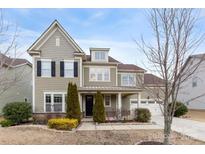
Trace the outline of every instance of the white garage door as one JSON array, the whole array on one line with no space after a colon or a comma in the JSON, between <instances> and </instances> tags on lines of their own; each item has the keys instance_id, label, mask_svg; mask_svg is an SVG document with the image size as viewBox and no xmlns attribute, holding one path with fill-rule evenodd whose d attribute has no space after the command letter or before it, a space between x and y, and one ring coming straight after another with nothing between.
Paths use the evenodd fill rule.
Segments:
<instances>
[{"instance_id":1,"label":"white garage door","mask_svg":"<svg viewBox=\"0 0 205 154\"><path fill-rule=\"evenodd\" d=\"M162 113L159 103L156 102L152 100L141 100L140 104L139 102L138 104L138 100L131 99L130 102L130 107L132 116L134 116L134 112L136 108L145 108L149 109L152 115L162 115Z\"/></svg>"}]
</instances>

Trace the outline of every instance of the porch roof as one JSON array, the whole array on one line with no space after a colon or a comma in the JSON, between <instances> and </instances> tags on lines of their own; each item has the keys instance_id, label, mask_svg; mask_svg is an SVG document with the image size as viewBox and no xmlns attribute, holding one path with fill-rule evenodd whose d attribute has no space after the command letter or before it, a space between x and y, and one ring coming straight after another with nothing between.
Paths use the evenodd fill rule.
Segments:
<instances>
[{"instance_id":1,"label":"porch roof","mask_svg":"<svg viewBox=\"0 0 205 154\"><path fill-rule=\"evenodd\" d=\"M95 92L99 90L99 91L106 92L115 92L113 93L117 92L115 93L122 92L126 92L124 93L133 92L141 92L142 90L141 88L127 87L122 87L112 86L110 87L106 86L108 87L102 86L86 86L82 87L79 87L78 91L81 92Z\"/></svg>"}]
</instances>

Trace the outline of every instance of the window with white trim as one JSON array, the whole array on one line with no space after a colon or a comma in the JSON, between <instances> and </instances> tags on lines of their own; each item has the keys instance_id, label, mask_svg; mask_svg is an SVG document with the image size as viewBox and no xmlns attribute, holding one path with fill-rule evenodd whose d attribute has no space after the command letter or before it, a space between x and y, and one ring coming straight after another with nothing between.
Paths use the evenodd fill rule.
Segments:
<instances>
[{"instance_id":1,"label":"window with white trim","mask_svg":"<svg viewBox=\"0 0 205 154\"><path fill-rule=\"evenodd\" d=\"M44 77L51 77L51 61L46 61L42 60L41 63L42 67L41 65L41 76Z\"/></svg>"},{"instance_id":2,"label":"window with white trim","mask_svg":"<svg viewBox=\"0 0 205 154\"><path fill-rule=\"evenodd\" d=\"M106 52L102 51L95 51L94 54L95 58L93 59L101 61L106 61L107 58L106 57L107 53L106 55Z\"/></svg>"},{"instance_id":3,"label":"window with white trim","mask_svg":"<svg viewBox=\"0 0 205 154\"><path fill-rule=\"evenodd\" d=\"M104 103L105 107L111 107L111 96L109 95L105 95L104 98Z\"/></svg>"},{"instance_id":4,"label":"window with white trim","mask_svg":"<svg viewBox=\"0 0 205 154\"><path fill-rule=\"evenodd\" d=\"M74 76L74 65L73 67L74 64L73 63L75 62L71 61L64 61L64 77L66 77L73 78Z\"/></svg>"},{"instance_id":5,"label":"window with white trim","mask_svg":"<svg viewBox=\"0 0 205 154\"><path fill-rule=\"evenodd\" d=\"M128 73L126 74L121 74L121 85L124 86L136 86L136 75L132 73Z\"/></svg>"},{"instance_id":6,"label":"window with white trim","mask_svg":"<svg viewBox=\"0 0 205 154\"><path fill-rule=\"evenodd\" d=\"M44 93L44 98L45 108L45 112L64 112L65 106L65 98L66 94L64 93Z\"/></svg>"},{"instance_id":7,"label":"window with white trim","mask_svg":"<svg viewBox=\"0 0 205 154\"><path fill-rule=\"evenodd\" d=\"M56 46L60 46L60 38L58 37L56 37Z\"/></svg>"},{"instance_id":8,"label":"window with white trim","mask_svg":"<svg viewBox=\"0 0 205 154\"><path fill-rule=\"evenodd\" d=\"M89 81L110 81L110 68L89 68Z\"/></svg>"}]
</instances>

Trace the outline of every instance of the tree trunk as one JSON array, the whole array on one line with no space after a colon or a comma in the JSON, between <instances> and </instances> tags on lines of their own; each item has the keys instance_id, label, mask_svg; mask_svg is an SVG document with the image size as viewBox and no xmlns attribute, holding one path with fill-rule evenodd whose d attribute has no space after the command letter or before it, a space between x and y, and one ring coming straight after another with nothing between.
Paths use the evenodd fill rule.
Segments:
<instances>
[{"instance_id":1,"label":"tree trunk","mask_svg":"<svg viewBox=\"0 0 205 154\"><path fill-rule=\"evenodd\" d=\"M169 119L168 121L168 117L165 117L164 122L164 139L163 143L166 145L169 145L170 143L170 139L171 129L171 125Z\"/></svg>"}]
</instances>

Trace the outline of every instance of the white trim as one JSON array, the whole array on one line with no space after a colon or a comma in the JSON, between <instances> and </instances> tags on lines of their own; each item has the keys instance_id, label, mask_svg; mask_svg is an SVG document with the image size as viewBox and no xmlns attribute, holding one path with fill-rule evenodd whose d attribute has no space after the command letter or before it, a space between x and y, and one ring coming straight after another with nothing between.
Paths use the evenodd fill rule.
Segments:
<instances>
[{"instance_id":1,"label":"white trim","mask_svg":"<svg viewBox=\"0 0 205 154\"><path fill-rule=\"evenodd\" d=\"M118 86L118 68L116 66L116 86Z\"/></svg>"},{"instance_id":2,"label":"white trim","mask_svg":"<svg viewBox=\"0 0 205 154\"><path fill-rule=\"evenodd\" d=\"M111 107L111 95L104 95L104 106L107 107ZM105 97L108 96L109 96L109 101L110 99L109 105L106 105L105 102Z\"/></svg>"},{"instance_id":3,"label":"white trim","mask_svg":"<svg viewBox=\"0 0 205 154\"><path fill-rule=\"evenodd\" d=\"M121 79L121 86L132 87L136 87L136 73L121 73L120 77ZM135 84L133 85L130 84L126 85L123 84L123 74L124 76L129 75L134 75L134 80ZM128 77L128 79L129 79L129 78Z\"/></svg>"},{"instance_id":4,"label":"white trim","mask_svg":"<svg viewBox=\"0 0 205 154\"><path fill-rule=\"evenodd\" d=\"M53 22L52 25L50 25L48 29L45 31L43 35L39 37L37 41L30 47L29 47L28 51L34 50L33 49L44 37L56 24L58 26L59 30L70 43L71 41L71 44L73 47L81 52L83 52L83 51L78 45L72 38L64 29L59 23L57 20Z\"/></svg>"},{"instance_id":5,"label":"white trim","mask_svg":"<svg viewBox=\"0 0 205 154\"><path fill-rule=\"evenodd\" d=\"M83 80L82 73L83 73L82 70L83 70L82 67L82 57L75 57L76 60L80 60L79 68L80 70L79 69L80 75L80 87L84 86L83 85L83 81L82 78Z\"/></svg>"},{"instance_id":6,"label":"white trim","mask_svg":"<svg viewBox=\"0 0 205 154\"><path fill-rule=\"evenodd\" d=\"M57 30L57 28L55 28L47 37L36 49L37 50L39 50L47 41Z\"/></svg>"},{"instance_id":7,"label":"white trim","mask_svg":"<svg viewBox=\"0 0 205 154\"><path fill-rule=\"evenodd\" d=\"M62 94L62 112L58 112L60 113L64 113L65 111L65 103L66 105L65 99L65 95L68 93L64 92L43 92L44 98L44 113L55 113L54 110L53 112L51 108L51 112L46 112L46 96L45 98L46 94L50 94L51 96L51 105L53 105L54 104L53 99L53 95L56 94Z\"/></svg>"},{"instance_id":8,"label":"white trim","mask_svg":"<svg viewBox=\"0 0 205 154\"><path fill-rule=\"evenodd\" d=\"M63 60L64 62L64 78L74 78L74 59L69 59L71 60ZM72 74L73 72L72 76L65 76L65 64L66 62L71 63L72 63L73 67L73 69Z\"/></svg>"},{"instance_id":9,"label":"white trim","mask_svg":"<svg viewBox=\"0 0 205 154\"><path fill-rule=\"evenodd\" d=\"M103 68L103 67L99 68L98 67L96 68L96 67L91 67L89 68L89 82L111 82L111 71L109 67L105 67ZM96 76L96 80L93 80L90 78L90 72L91 72L90 69L104 69L105 70L105 69L109 71L109 79L108 80L103 80L104 79L104 74L102 74L102 80L99 80L97 79L97 76ZM96 75L96 74L95 75Z\"/></svg>"},{"instance_id":10,"label":"white trim","mask_svg":"<svg viewBox=\"0 0 205 154\"><path fill-rule=\"evenodd\" d=\"M95 62L96 65L94 65L91 64L93 64L95 63L91 63L90 64L92 65L87 65L85 65L87 66L83 65L83 68L88 68L92 67L101 68L117 68L117 66L111 66L107 65L105 66L103 65L104 66L98 65L97 65L98 64L100 63L97 63L97 64Z\"/></svg>"},{"instance_id":11,"label":"white trim","mask_svg":"<svg viewBox=\"0 0 205 154\"><path fill-rule=\"evenodd\" d=\"M33 56L32 59L33 66L32 69L32 85L33 83L32 88L32 109L34 114L35 112L35 56Z\"/></svg>"}]
</instances>

